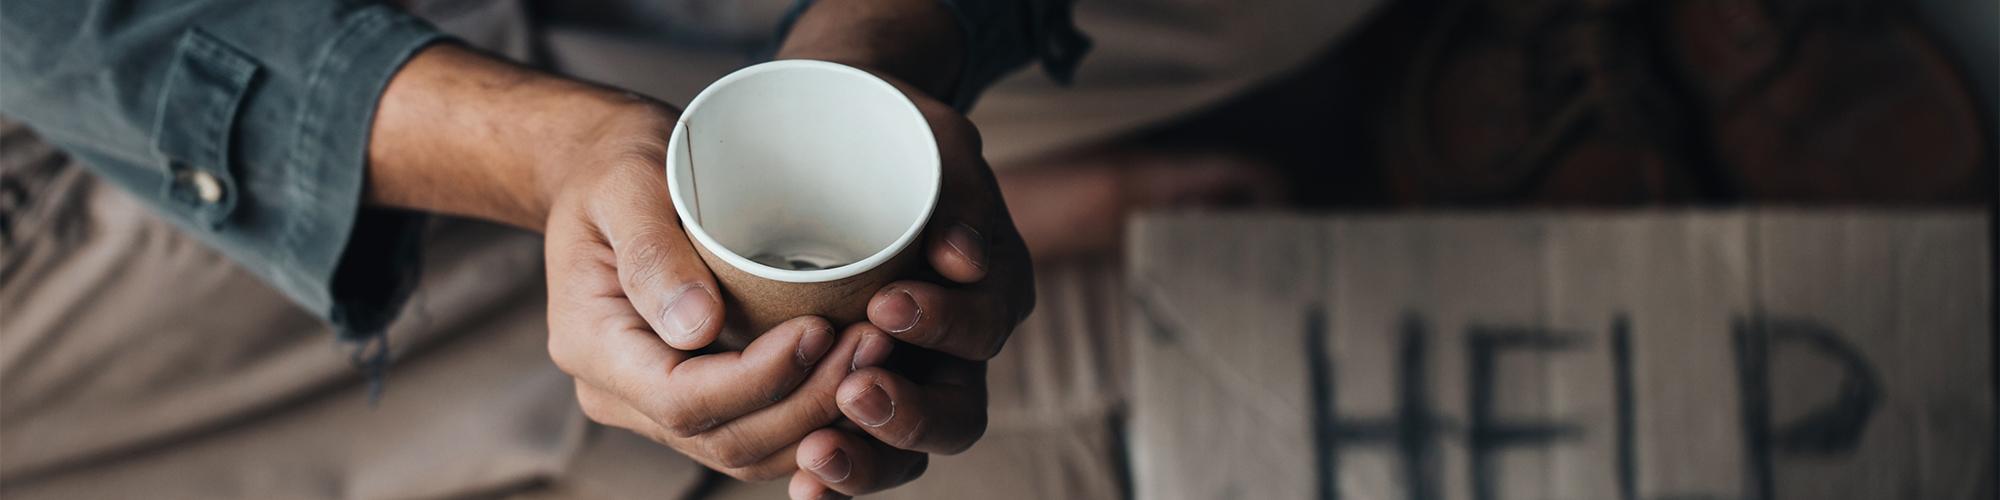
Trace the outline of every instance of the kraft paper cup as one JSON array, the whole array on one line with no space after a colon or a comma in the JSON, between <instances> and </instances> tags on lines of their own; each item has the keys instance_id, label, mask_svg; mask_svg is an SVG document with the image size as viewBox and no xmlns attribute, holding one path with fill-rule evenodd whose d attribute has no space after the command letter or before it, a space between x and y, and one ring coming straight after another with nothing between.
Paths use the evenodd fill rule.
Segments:
<instances>
[{"instance_id":1,"label":"kraft paper cup","mask_svg":"<svg viewBox=\"0 0 2000 500\"><path fill-rule=\"evenodd\" d=\"M874 292L909 269L922 252L913 250L937 202L941 174L938 150L927 122L903 93L873 75L851 67L822 61L787 60L758 64L727 75L703 90L685 109L670 138L665 168L672 200L686 233L719 281L728 319L722 346L740 348L757 335L786 320L803 315L820 315L840 326L865 320L865 306Z\"/></svg>"}]
</instances>

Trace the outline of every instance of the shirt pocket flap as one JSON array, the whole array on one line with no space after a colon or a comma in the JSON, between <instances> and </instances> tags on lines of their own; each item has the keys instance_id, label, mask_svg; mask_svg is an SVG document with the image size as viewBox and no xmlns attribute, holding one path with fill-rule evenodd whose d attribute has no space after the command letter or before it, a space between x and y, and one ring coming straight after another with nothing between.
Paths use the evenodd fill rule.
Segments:
<instances>
[{"instance_id":1,"label":"shirt pocket flap","mask_svg":"<svg viewBox=\"0 0 2000 500\"><path fill-rule=\"evenodd\" d=\"M162 157L171 179L166 185L167 197L192 211L194 218L213 229L219 229L237 203L238 189L230 165L231 141L234 123L241 103L259 68L251 59L199 29L191 29L180 39L175 59L167 77L154 130L154 147Z\"/></svg>"}]
</instances>

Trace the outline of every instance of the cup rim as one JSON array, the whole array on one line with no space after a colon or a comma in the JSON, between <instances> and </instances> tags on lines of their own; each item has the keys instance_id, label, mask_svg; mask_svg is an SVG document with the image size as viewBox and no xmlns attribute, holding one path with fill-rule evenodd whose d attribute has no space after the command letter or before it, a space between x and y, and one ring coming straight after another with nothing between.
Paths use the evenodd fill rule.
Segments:
<instances>
[{"instance_id":1,"label":"cup rim","mask_svg":"<svg viewBox=\"0 0 2000 500\"><path fill-rule=\"evenodd\" d=\"M941 191L941 157L936 146L936 139L921 112L903 92L875 75L854 67L827 61L794 59L764 62L735 71L708 85L682 111L669 138L668 153L663 166L668 183L669 197L684 230L712 254L731 266L762 278L789 283L814 283L835 281L859 275L882 265L909 247L928 224ZM791 69L828 71L862 79L865 84L898 97L902 108L918 126L915 131L930 146L927 156L932 178L930 193L919 215L896 240L871 255L846 265L821 270L800 270L782 269L762 264L740 255L715 240L691 215L691 211L679 195L681 180L677 174L677 152L685 148L687 119L697 113L703 104L713 93L738 81L777 71Z\"/></svg>"}]
</instances>

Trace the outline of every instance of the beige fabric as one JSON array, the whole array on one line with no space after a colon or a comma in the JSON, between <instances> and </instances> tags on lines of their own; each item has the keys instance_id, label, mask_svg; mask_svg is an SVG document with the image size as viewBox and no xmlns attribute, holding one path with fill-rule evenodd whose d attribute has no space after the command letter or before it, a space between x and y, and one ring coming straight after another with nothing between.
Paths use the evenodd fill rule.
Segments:
<instances>
[{"instance_id":1,"label":"beige fabric","mask_svg":"<svg viewBox=\"0 0 2000 500\"><path fill-rule=\"evenodd\" d=\"M398 356L384 399L371 409L357 371L327 328L228 260L152 214L126 193L99 182L15 125L3 124L0 173L25 201L6 210L9 232L0 283L0 446L0 489L6 498L390 498L445 495L496 488L559 471L582 441L586 424L570 400L571 383L543 355L540 244L533 236L480 224L445 222L430 234L424 285L389 335Z\"/></svg>"}]
</instances>

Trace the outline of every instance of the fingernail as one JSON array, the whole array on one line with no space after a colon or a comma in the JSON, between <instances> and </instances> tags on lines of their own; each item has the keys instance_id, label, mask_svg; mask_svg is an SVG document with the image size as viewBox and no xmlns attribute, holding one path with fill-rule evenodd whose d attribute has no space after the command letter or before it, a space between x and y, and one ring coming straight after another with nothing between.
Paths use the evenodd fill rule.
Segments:
<instances>
[{"instance_id":1,"label":"fingernail","mask_svg":"<svg viewBox=\"0 0 2000 500\"><path fill-rule=\"evenodd\" d=\"M830 349L833 343L832 331L828 328L819 326L813 326L804 333L799 341L797 348L797 361L802 366L810 366L818 362Z\"/></svg>"},{"instance_id":2,"label":"fingernail","mask_svg":"<svg viewBox=\"0 0 2000 500\"><path fill-rule=\"evenodd\" d=\"M870 316L871 320L877 320L874 324L889 331L898 333L907 331L914 327L921 317L922 312L915 301L913 296L907 291L899 288L890 292L889 298L875 307L875 311Z\"/></svg>"},{"instance_id":3,"label":"fingernail","mask_svg":"<svg viewBox=\"0 0 2000 500\"><path fill-rule=\"evenodd\" d=\"M963 223L958 223L946 230L945 241L950 248L977 268L983 271L986 267L986 246L984 238L978 231Z\"/></svg>"},{"instance_id":4,"label":"fingernail","mask_svg":"<svg viewBox=\"0 0 2000 500\"><path fill-rule=\"evenodd\" d=\"M716 304L704 285L698 283L685 286L669 301L665 314L669 331L665 332L672 343L691 343L694 339L694 334L707 324L713 314Z\"/></svg>"},{"instance_id":5,"label":"fingernail","mask_svg":"<svg viewBox=\"0 0 2000 500\"><path fill-rule=\"evenodd\" d=\"M850 368L850 372L865 368L882 365L888 358L893 348L894 341L883 335L868 333L860 342L856 349Z\"/></svg>"},{"instance_id":6,"label":"fingernail","mask_svg":"<svg viewBox=\"0 0 2000 500\"><path fill-rule=\"evenodd\" d=\"M894 403L879 385L871 385L869 388L844 403L858 423L870 427L879 427L885 424L894 416L895 408Z\"/></svg>"},{"instance_id":7,"label":"fingernail","mask_svg":"<svg viewBox=\"0 0 2000 500\"><path fill-rule=\"evenodd\" d=\"M851 466L843 450L836 449L832 452L806 468L811 471L822 480L829 483L838 483L843 481L851 475Z\"/></svg>"}]
</instances>

